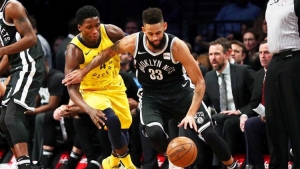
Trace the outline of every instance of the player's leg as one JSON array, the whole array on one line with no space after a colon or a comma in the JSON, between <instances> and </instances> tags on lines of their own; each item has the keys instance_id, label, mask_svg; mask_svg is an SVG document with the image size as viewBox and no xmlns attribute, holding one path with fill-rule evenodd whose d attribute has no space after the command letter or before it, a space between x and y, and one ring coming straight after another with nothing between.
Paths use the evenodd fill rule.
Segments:
<instances>
[{"instance_id":1,"label":"player's leg","mask_svg":"<svg viewBox=\"0 0 300 169\"><path fill-rule=\"evenodd\" d=\"M163 112L162 112L158 109L162 107L153 98L145 96L143 96L141 103L140 101L141 107L141 112L140 110L141 116L141 123L142 123L145 136L149 139L152 146L159 152L165 154L167 149L168 143L169 143L168 138L167 132L164 127L164 126L168 124L165 124L162 115L163 117Z\"/></svg>"},{"instance_id":2,"label":"player's leg","mask_svg":"<svg viewBox=\"0 0 300 169\"><path fill-rule=\"evenodd\" d=\"M52 163L54 156L54 150L56 143L56 131L55 127L58 126L59 126L59 121L55 120L53 117L53 112L46 112L44 116L44 123L42 127L43 129L43 150L41 160L43 167L47 169L48 168L54 168L52 167Z\"/></svg>"},{"instance_id":3,"label":"player's leg","mask_svg":"<svg viewBox=\"0 0 300 169\"><path fill-rule=\"evenodd\" d=\"M239 167L238 166L234 160L228 147L226 143L217 133L213 128L210 116L209 117L208 111L206 106L203 102L200 107L199 112L195 115L195 119L198 129L199 137L204 139L207 144L211 147L213 151L216 155L228 169L231 169Z\"/></svg>"},{"instance_id":4,"label":"player's leg","mask_svg":"<svg viewBox=\"0 0 300 169\"><path fill-rule=\"evenodd\" d=\"M111 105L106 105L107 108L103 111L105 114L107 119L105 123L108 129L108 133L109 137L113 150L112 154L109 158L110 162L110 166L118 166L119 162L115 156L116 155L122 162L125 168L135 168L134 164L132 163L128 147L129 137L128 130L132 122L132 117L130 112L128 100L125 91L125 87L122 85L116 86L110 90L106 91L105 94L106 97L110 99Z\"/></svg>"},{"instance_id":5,"label":"player's leg","mask_svg":"<svg viewBox=\"0 0 300 169\"><path fill-rule=\"evenodd\" d=\"M128 167L134 166L131 160L129 152L127 145L129 140L128 129L121 129L121 124L119 119L109 107L108 109L107 109L103 111L106 115L107 121L105 122L108 129L108 134L113 150L111 156L103 160L102 164L104 167L109 163L110 168L118 167L119 165L120 159L125 167L126 168L130 168Z\"/></svg>"},{"instance_id":6,"label":"player's leg","mask_svg":"<svg viewBox=\"0 0 300 169\"><path fill-rule=\"evenodd\" d=\"M14 148L11 138L10 134L5 123L5 119L4 121L6 114L7 110L6 106L2 106L0 117L0 125L1 129L3 132L12 152L15 156L17 159L16 153L14 149Z\"/></svg>"},{"instance_id":7,"label":"player's leg","mask_svg":"<svg viewBox=\"0 0 300 169\"><path fill-rule=\"evenodd\" d=\"M27 141L27 132L23 123L23 117L24 113L26 110L25 108L15 103L14 103L13 99L10 99L7 104L6 114L4 119L7 129L8 133L7 134L9 133L15 154L17 158L18 165L20 169L27 169L31 168L30 158L28 154Z\"/></svg>"}]
</instances>

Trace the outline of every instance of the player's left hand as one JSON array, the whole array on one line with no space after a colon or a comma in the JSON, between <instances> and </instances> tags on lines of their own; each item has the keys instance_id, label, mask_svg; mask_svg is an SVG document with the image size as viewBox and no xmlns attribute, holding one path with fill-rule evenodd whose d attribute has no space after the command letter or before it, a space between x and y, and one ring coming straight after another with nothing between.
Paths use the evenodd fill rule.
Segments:
<instances>
[{"instance_id":1,"label":"player's left hand","mask_svg":"<svg viewBox=\"0 0 300 169\"><path fill-rule=\"evenodd\" d=\"M194 131L198 132L196 123L195 122L194 116L190 115L186 115L186 117L182 120L178 126L178 127L182 127L183 125L184 129L187 129L188 124L190 128L196 130Z\"/></svg>"},{"instance_id":2,"label":"player's left hand","mask_svg":"<svg viewBox=\"0 0 300 169\"><path fill-rule=\"evenodd\" d=\"M78 69L77 69L73 71L65 76L66 77L62 80L62 84L66 84L64 85L67 86L74 84L79 84L82 80L84 76L82 70Z\"/></svg>"}]
</instances>

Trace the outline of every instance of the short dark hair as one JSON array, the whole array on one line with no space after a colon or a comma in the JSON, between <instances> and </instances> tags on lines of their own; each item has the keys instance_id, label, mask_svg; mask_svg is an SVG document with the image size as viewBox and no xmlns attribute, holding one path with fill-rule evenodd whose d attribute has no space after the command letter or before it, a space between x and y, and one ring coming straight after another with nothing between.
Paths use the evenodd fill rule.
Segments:
<instances>
[{"instance_id":1,"label":"short dark hair","mask_svg":"<svg viewBox=\"0 0 300 169\"><path fill-rule=\"evenodd\" d=\"M244 43L241 42L237 40L233 40L232 42L231 40L231 45L234 44L235 44L241 47L242 49L242 53L248 54L246 53L248 53L246 48L244 44Z\"/></svg>"},{"instance_id":2,"label":"short dark hair","mask_svg":"<svg viewBox=\"0 0 300 169\"><path fill-rule=\"evenodd\" d=\"M231 44L229 40L225 38L221 37L222 38L218 38L214 41L210 42L210 46L213 45L221 45L223 48L223 52L225 53L229 50L227 49L231 49Z\"/></svg>"},{"instance_id":3,"label":"short dark hair","mask_svg":"<svg viewBox=\"0 0 300 169\"><path fill-rule=\"evenodd\" d=\"M144 26L146 24L156 24L160 22L164 22L164 20L163 15L161 9L157 8L149 8L145 10L144 9L142 16Z\"/></svg>"},{"instance_id":4,"label":"short dark hair","mask_svg":"<svg viewBox=\"0 0 300 169\"><path fill-rule=\"evenodd\" d=\"M81 25L84 21L85 19L95 17L99 17L100 19L100 15L99 12L95 7L90 5L85 5L87 6L84 6L77 10L76 15L76 17L77 23Z\"/></svg>"}]
</instances>

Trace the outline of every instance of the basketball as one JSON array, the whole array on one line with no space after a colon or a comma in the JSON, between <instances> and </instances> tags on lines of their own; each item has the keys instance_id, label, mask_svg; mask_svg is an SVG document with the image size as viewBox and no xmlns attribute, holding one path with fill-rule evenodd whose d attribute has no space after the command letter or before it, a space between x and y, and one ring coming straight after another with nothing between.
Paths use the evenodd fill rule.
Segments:
<instances>
[{"instance_id":1,"label":"basketball","mask_svg":"<svg viewBox=\"0 0 300 169\"><path fill-rule=\"evenodd\" d=\"M197 156L198 150L197 152L197 148L195 144L190 138L184 137L176 137L170 142L167 148L167 155L169 160L175 165L179 167L187 167L191 165L195 160Z\"/></svg>"}]
</instances>

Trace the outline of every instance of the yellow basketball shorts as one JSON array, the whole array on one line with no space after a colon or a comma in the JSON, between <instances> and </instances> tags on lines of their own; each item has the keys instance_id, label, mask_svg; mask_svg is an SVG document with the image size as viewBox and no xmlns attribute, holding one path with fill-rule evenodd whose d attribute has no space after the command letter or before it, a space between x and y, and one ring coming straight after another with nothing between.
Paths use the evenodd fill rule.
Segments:
<instances>
[{"instance_id":1,"label":"yellow basketball shorts","mask_svg":"<svg viewBox=\"0 0 300 169\"><path fill-rule=\"evenodd\" d=\"M126 88L122 79L118 80L118 81L107 86L103 87L103 89L95 91L96 90L81 90L81 93L83 98L89 106L90 106L95 109L102 110L104 110L108 108L112 108L115 113L118 117L121 123L121 128L124 129L128 129L130 126L132 122L132 117L130 111L129 104L126 93L125 92Z\"/></svg>"}]
</instances>

